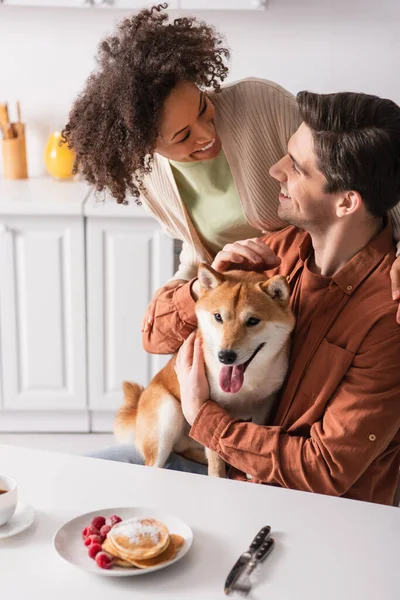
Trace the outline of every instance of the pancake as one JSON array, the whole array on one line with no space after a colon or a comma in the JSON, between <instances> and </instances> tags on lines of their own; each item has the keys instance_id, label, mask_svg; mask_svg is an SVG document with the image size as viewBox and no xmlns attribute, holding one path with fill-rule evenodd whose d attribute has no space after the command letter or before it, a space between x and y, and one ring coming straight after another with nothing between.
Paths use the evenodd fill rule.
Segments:
<instances>
[{"instance_id":1,"label":"pancake","mask_svg":"<svg viewBox=\"0 0 400 600\"><path fill-rule=\"evenodd\" d=\"M102 545L102 550L106 552L112 556L113 558L113 565L122 567L127 568L132 568L133 566L130 562L126 561L119 557L115 550L112 546L107 538L106 538Z\"/></svg>"},{"instance_id":2,"label":"pancake","mask_svg":"<svg viewBox=\"0 0 400 600\"><path fill-rule=\"evenodd\" d=\"M102 546L103 550L113 556L113 563L114 565L126 568L131 568L135 567L143 569L151 567L168 562L174 559L177 553L183 545L185 539L176 534L171 534L169 543L166 549L162 553L155 557L139 561L136 560L131 562L125 560L119 555L117 550L113 546L109 539L107 537Z\"/></svg>"},{"instance_id":3,"label":"pancake","mask_svg":"<svg viewBox=\"0 0 400 600\"><path fill-rule=\"evenodd\" d=\"M113 566L118 566L124 568L136 568L132 564L122 559L115 557L113 559Z\"/></svg>"},{"instance_id":4,"label":"pancake","mask_svg":"<svg viewBox=\"0 0 400 600\"><path fill-rule=\"evenodd\" d=\"M135 559L133 559L128 551L123 551L113 546L111 541L109 541L111 547L114 554L115 555L116 555L121 559L126 561L133 565L134 565ZM169 537L167 544L167 546L162 550L161 554L166 551L171 541ZM152 557L155 558L157 557Z\"/></svg>"},{"instance_id":5,"label":"pancake","mask_svg":"<svg viewBox=\"0 0 400 600\"><path fill-rule=\"evenodd\" d=\"M132 561L132 564L139 568L143 569L151 567L168 562L174 559L176 555L184 543L184 538L176 534L170 534L170 542L168 546L162 553L157 556L148 559L137 561L139 560Z\"/></svg>"},{"instance_id":6,"label":"pancake","mask_svg":"<svg viewBox=\"0 0 400 600\"><path fill-rule=\"evenodd\" d=\"M131 518L115 525L107 535L107 539L114 552L119 557L129 562L146 560L157 556L167 549L170 542L170 538L168 528L162 523L153 518Z\"/></svg>"}]
</instances>

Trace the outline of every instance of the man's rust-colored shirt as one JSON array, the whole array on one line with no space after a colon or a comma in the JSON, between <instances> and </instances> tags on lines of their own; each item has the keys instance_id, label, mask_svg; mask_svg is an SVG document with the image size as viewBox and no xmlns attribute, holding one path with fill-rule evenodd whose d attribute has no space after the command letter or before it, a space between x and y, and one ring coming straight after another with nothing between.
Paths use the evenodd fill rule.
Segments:
<instances>
[{"instance_id":1,"label":"man's rust-colored shirt","mask_svg":"<svg viewBox=\"0 0 400 600\"><path fill-rule=\"evenodd\" d=\"M308 272L307 261L312 253L311 238L304 232L292 226L263 238L282 260L281 266L267 273L287 275L291 288L291 302L297 321L294 333L289 372L272 424L265 427L233 420L226 411L211 400L205 403L199 412L190 433L192 437L216 452L233 467L230 477L244 480L249 473L255 482L388 504L392 504L399 474L400 460L400 327L396 322L397 303L392 301L389 272L396 255L391 229L388 225L332 278L319 277ZM149 352L162 353L174 352L197 325L189 283L160 295L157 303L155 321L152 331L143 337L144 346Z\"/></svg>"}]
</instances>

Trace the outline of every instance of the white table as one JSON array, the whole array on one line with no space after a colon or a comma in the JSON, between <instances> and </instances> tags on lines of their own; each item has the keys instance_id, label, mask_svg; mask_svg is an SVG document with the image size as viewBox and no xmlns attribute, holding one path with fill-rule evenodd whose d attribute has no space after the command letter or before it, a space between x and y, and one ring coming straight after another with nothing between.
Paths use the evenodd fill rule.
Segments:
<instances>
[{"instance_id":1,"label":"white table","mask_svg":"<svg viewBox=\"0 0 400 600\"><path fill-rule=\"evenodd\" d=\"M224 581L229 569L260 528L268 523L273 529L277 547L264 564L250 598L268 600L399 600L400 593L400 509L246 483L235 482L73 456L0 445L0 472L18 479L21 499L33 505L37 511L37 523L24 533L0 542L0 573L1 595L12 600L60 600L169 599L222 599ZM194 544L187 556L169 568L146 576L117 579L90 575L64 562L53 549L52 540L55 531L66 521L82 513L107 507L127 505L156 507L176 515L186 521L194 530Z\"/></svg>"}]
</instances>

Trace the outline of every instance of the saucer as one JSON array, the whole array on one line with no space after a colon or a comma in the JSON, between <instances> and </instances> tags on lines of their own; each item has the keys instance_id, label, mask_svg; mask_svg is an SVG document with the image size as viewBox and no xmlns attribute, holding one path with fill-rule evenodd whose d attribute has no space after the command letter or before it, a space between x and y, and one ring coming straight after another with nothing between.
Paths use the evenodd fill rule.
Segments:
<instances>
[{"instance_id":1,"label":"saucer","mask_svg":"<svg viewBox=\"0 0 400 600\"><path fill-rule=\"evenodd\" d=\"M23 531L29 527L33 522L35 518L35 512L34 508L27 504L23 502L18 502L16 510L14 514L8 522L0 527L0 540L13 536Z\"/></svg>"}]
</instances>

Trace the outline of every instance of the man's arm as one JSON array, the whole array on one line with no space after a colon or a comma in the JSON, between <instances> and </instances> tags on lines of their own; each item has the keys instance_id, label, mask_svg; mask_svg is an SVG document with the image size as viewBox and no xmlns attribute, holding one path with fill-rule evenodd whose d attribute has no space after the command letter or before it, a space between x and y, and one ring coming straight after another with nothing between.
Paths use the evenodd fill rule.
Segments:
<instances>
[{"instance_id":1,"label":"man's arm","mask_svg":"<svg viewBox=\"0 0 400 600\"><path fill-rule=\"evenodd\" d=\"M191 291L193 283L198 280L194 280L180 285L172 289L168 289L159 295L155 304L155 310L153 324L150 330L142 332L142 341L145 351L156 354L170 354L176 352L187 337L197 326L197 319L194 311L195 303Z\"/></svg>"},{"instance_id":2,"label":"man's arm","mask_svg":"<svg viewBox=\"0 0 400 600\"><path fill-rule=\"evenodd\" d=\"M193 438L219 454L227 463L263 482L293 489L336 495L343 495L378 456L384 452L400 428L400 369L398 364L400 352L400 332L394 331L384 339L363 345L354 359L350 368L328 404L323 418L312 425L309 437L296 436L277 426L263 427L251 423L235 422L226 411L212 401L206 402L198 413L190 433Z\"/></svg>"}]
</instances>

